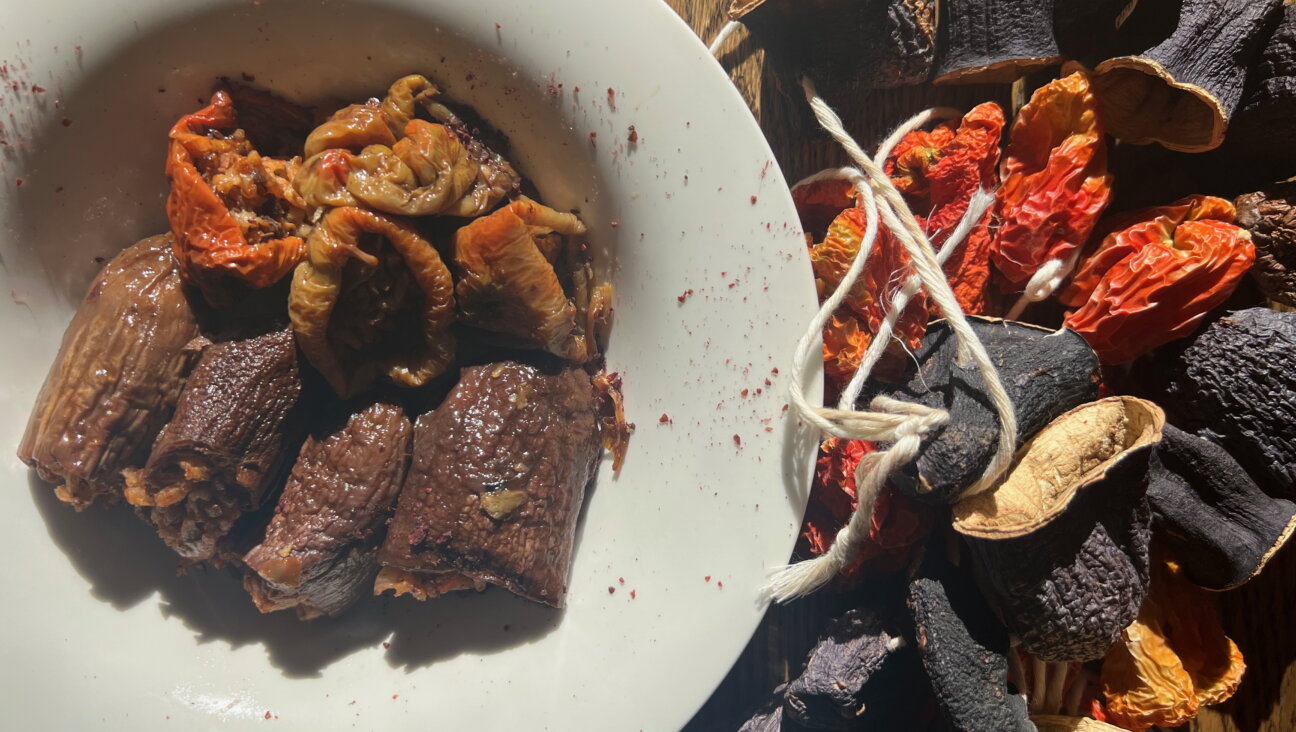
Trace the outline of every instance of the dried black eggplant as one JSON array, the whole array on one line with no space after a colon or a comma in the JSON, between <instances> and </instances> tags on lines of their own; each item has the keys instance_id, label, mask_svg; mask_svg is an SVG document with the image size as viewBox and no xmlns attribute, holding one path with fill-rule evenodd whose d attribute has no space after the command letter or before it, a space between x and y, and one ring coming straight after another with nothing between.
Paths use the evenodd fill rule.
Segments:
<instances>
[{"instance_id":1,"label":"dried black eggplant","mask_svg":"<svg viewBox=\"0 0 1296 732\"><path fill-rule=\"evenodd\" d=\"M910 583L907 602L914 623L916 644L938 703L949 727L958 732L1033 732L1025 699L1008 685L1008 654L1010 650L1008 633L985 600L967 572L951 565L933 545L928 551L918 575Z\"/></svg>"},{"instance_id":2,"label":"dried black eggplant","mask_svg":"<svg viewBox=\"0 0 1296 732\"><path fill-rule=\"evenodd\" d=\"M385 533L385 523L402 485L407 467L412 426L401 407L378 401L309 437L300 451L261 542L243 557L249 571L244 584L262 613L294 608L301 619L341 613L370 589L379 568L376 550Z\"/></svg>"},{"instance_id":3,"label":"dried black eggplant","mask_svg":"<svg viewBox=\"0 0 1296 732\"><path fill-rule=\"evenodd\" d=\"M1105 60L1095 68L1094 87L1103 103L1108 132L1126 142L1137 144L1158 143L1174 151L1201 152L1220 146L1230 119L1241 102L1248 68L1257 59L1271 21L1280 8L1281 0L1184 0L1179 10L1178 24L1170 36L1142 53Z\"/></svg>"},{"instance_id":4,"label":"dried black eggplant","mask_svg":"<svg viewBox=\"0 0 1296 732\"><path fill-rule=\"evenodd\" d=\"M1125 12L1138 0L1054 0L1054 13L1053 20L1054 34L1061 54L1068 59L1086 60L1091 53L1098 53L1105 45L1111 43Z\"/></svg>"},{"instance_id":5,"label":"dried black eggplant","mask_svg":"<svg viewBox=\"0 0 1296 732\"><path fill-rule=\"evenodd\" d=\"M732 0L728 12L729 19L741 21L771 56L772 63L794 78L805 73L826 89L840 82L858 89L895 87L920 83L929 78L936 48L936 0ZM849 77L842 80L843 70L849 70Z\"/></svg>"},{"instance_id":6,"label":"dried black eggplant","mask_svg":"<svg viewBox=\"0 0 1296 732\"><path fill-rule=\"evenodd\" d=\"M1039 660L1055 662L1086 661L1103 657L1125 627L1134 620L1147 592L1149 576L1150 511L1145 491L1149 457L1160 438L1165 414L1153 403L1131 397L1111 397L1076 408L1056 419L1019 450L1013 468L992 488L953 505L953 528L966 538L984 586L1008 628L1021 640L1022 646Z\"/></svg>"},{"instance_id":7,"label":"dried black eggplant","mask_svg":"<svg viewBox=\"0 0 1296 732\"><path fill-rule=\"evenodd\" d=\"M101 497L113 502L120 498L123 487L122 470L144 464L154 439L170 417L187 374L199 353L188 345L199 335L198 320L184 291L168 234L144 239L115 256L97 276L63 336L62 344L37 398L17 452L21 461L35 468L42 480L58 484L57 496L80 510Z\"/></svg>"},{"instance_id":8,"label":"dried black eggplant","mask_svg":"<svg viewBox=\"0 0 1296 732\"><path fill-rule=\"evenodd\" d=\"M940 3L939 44L940 54L934 78L935 83L1010 83L1033 71L1060 63L1061 57L1053 31L1054 0L944 0Z\"/></svg>"},{"instance_id":9,"label":"dried black eggplant","mask_svg":"<svg viewBox=\"0 0 1296 732\"><path fill-rule=\"evenodd\" d=\"M1256 253L1255 263L1249 273L1259 286L1261 291L1268 299L1289 306L1296 306L1296 181L1284 181L1264 190L1238 196L1235 202L1237 214L1236 223L1249 231ZM1296 5L1289 5L1285 8L1296 11Z\"/></svg>"},{"instance_id":10,"label":"dried black eggplant","mask_svg":"<svg viewBox=\"0 0 1296 732\"><path fill-rule=\"evenodd\" d=\"M286 329L255 337L207 346L180 394L173 419L163 428L143 469L127 471L125 497L173 549L187 560L198 561L215 558L220 541L244 513L256 510L297 451L302 418L299 402L302 390L297 351L292 331Z\"/></svg>"},{"instance_id":11,"label":"dried black eggplant","mask_svg":"<svg viewBox=\"0 0 1296 732\"><path fill-rule=\"evenodd\" d=\"M1285 2L1276 26L1264 44L1259 60L1249 71L1243 99L1229 126L1224 148L1233 159L1211 167L1212 172L1242 158L1246 160L1246 169L1267 171L1269 178L1289 176L1296 163L1296 4Z\"/></svg>"},{"instance_id":12,"label":"dried black eggplant","mask_svg":"<svg viewBox=\"0 0 1296 732\"><path fill-rule=\"evenodd\" d=\"M1148 492L1158 539L1171 549L1188 579L1200 586L1218 591L1237 587L1259 573L1274 553L1286 543L1296 525L1296 504L1267 496L1221 446L1166 424L1150 468Z\"/></svg>"},{"instance_id":13,"label":"dried black eggplant","mask_svg":"<svg viewBox=\"0 0 1296 732\"><path fill-rule=\"evenodd\" d=\"M921 712L922 697L912 692L922 687L922 669L916 652L904 635L904 623L889 609L867 605L849 611L829 624L823 636L808 656L805 668L798 677L788 683L783 693L783 718L815 730L894 729L909 722Z\"/></svg>"},{"instance_id":14,"label":"dried black eggplant","mask_svg":"<svg viewBox=\"0 0 1296 732\"><path fill-rule=\"evenodd\" d=\"M987 397L982 376L974 364L959 364L957 341L946 320L931 324L915 357L919 367L904 387L885 389L881 394L948 410L952 419L925 441L915 464L892 476L894 484L912 496L941 501L953 501L985 471L997 448L999 433L998 419ZM1028 324L971 316L968 321L994 363L1016 413L1019 445L1061 413L1097 397L1100 366L1096 355L1080 336L1070 329L1051 330Z\"/></svg>"},{"instance_id":15,"label":"dried black eggplant","mask_svg":"<svg viewBox=\"0 0 1296 732\"><path fill-rule=\"evenodd\" d=\"M1159 399L1175 416L1177 425L1219 442L1247 471L1266 492L1291 497L1296 479L1296 441L1292 437L1292 425L1296 423L1296 374L1291 365L1296 362L1296 312L1280 312L1264 308L1248 308L1219 317L1180 348L1160 354L1148 367L1154 372L1145 381L1158 385L1165 398Z\"/></svg>"}]
</instances>

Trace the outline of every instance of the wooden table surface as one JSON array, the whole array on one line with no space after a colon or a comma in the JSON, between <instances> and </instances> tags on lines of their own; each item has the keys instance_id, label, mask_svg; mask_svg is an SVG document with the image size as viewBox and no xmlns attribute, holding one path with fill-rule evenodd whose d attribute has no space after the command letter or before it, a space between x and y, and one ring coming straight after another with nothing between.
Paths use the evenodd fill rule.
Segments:
<instances>
[{"instance_id":1,"label":"wooden table surface","mask_svg":"<svg viewBox=\"0 0 1296 732\"><path fill-rule=\"evenodd\" d=\"M1290 544L1273 559L1261 576L1238 590L1218 595L1224 626L1244 654L1248 668L1242 685L1232 701L1202 712L1196 722L1184 728L1193 732L1293 732L1296 728L1296 593L1291 579L1296 576L1296 549ZM734 731L756 706L768 698L772 688L796 674L826 621L852 607L852 597L822 592L792 605L772 607L728 676L686 728L687 732ZM721 49L720 59L761 125L787 180L795 180L824 168L846 164L845 154L815 128L798 90L786 93L774 72L764 66L764 52L740 29ZM927 107L946 105L964 109L991 99L1007 106L1011 103L1011 88L1001 85L949 87L918 86L875 91L865 97L833 100L822 86L821 91L842 115L848 129L868 150L903 119ZM724 23L727 0L665 0L709 44Z\"/></svg>"}]
</instances>

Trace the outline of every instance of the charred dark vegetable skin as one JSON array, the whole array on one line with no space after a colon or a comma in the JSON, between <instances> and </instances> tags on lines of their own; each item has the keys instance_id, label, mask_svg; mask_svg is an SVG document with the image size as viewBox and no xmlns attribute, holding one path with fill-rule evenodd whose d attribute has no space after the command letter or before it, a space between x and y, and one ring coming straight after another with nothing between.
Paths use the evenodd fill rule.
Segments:
<instances>
[{"instance_id":1,"label":"charred dark vegetable skin","mask_svg":"<svg viewBox=\"0 0 1296 732\"><path fill-rule=\"evenodd\" d=\"M1168 383L1162 401L1180 418L1175 424L1219 441L1266 490L1291 496L1296 475L1296 441L1291 439L1291 425L1296 424L1296 323L1296 313L1252 308L1226 314L1198 333L1184 349L1163 355L1152 368Z\"/></svg>"},{"instance_id":2,"label":"charred dark vegetable skin","mask_svg":"<svg viewBox=\"0 0 1296 732\"><path fill-rule=\"evenodd\" d=\"M1236 223L1249 231L1256 251L1256 262L1249 272L1267 298L1285 305L1296 306L1296 182L1286 181L1264 190L1242 195L1236 199L1237 218ZM1287 9L1296 11L1296 5L1288 5ZM1294 80L1294 94L1296 94L1296 80Z\"/></svg>"},{"instance_id":3,"label":"charred dark vegetable skin","mask_svg":"<svg viewBox=\"0 0 1296 732\"><path fill-rule=\"evenodd\" d=\"M864 70L864 77L852 70L852 83L864 88L885 88L921 83L929 77L936 47L936 1L927 0L732 0L728 12L730 19L741 21L766 49L772 53L777 64L792 75L808 74L819 83L831 85L844 69Z\"/></svg>"},{"instance_id":4,"label":"charred dark vegetable skin","mask_svg":"<svg viewBox=\"0 0 1296 732\"><path fill-rule=\"evenodd\" d=\"M1178 25L1167 39L1139 54L1108 59L1096 67L1095 85L1103 102L1109 132L1124 141L1139 144L1157 142L1170 149L1191 152L1207 151L1221 145L1229 121L1241 101L1248 68L1257 58L1268 26L1282 0L1184 0L1179 10Z\"/></svg>"},{"instance_id":5,"label":"charred dark vegetable skin","mask_svg":"<svg viewBox=\"0 0 1296 732\"><path fill-rule=\"evenodd\" d=\"M100 271L65 333L58 354L41 389L18 450L18 457L48 482L58 483L57 495L80 510L102 496L111 501L121 497L123 469L142 465L159 430L170 416L190 367L197 359L198 351L186 347L199 333L198 322L183 289L169 235L147 238L121 252Z\"/></svg>"},{"instance_id":6,"label":"charred dark vegetable skin","mask_svg":"<svg viewBox=\"0 0 1296 732\"><path fill-rule=\"evenodd\" d=\"M1269 178L1288 176L1296 162L1296 4L1284 2L1277 25L1266 41L1259 60L1248 73L1244 98L1229 127L1224 150L1232 155L1248 157L1246 169L1252 173L1258 168L1269 171Z\"/></svg>"},{"instance_id":7,"label":"charred dark vegetable skin","mask_svg":"<svg viewBox=\"0 0 1296 732\"><path fill-rule=\"evenodd\" d=\"M1239 586L1260 572L1270 557L1287 541L1296 525L1296 504L1267 496L1223 448L1209 441L1167 425L1152 461L1148 491L1159 539L1174 553L1189 580L1207 589L1224 590Z\"/></svg>"},{"instance_id":8,"label":"charred dark vegetable skin","mask_svg":"<svg viewBox=\"0 0 1296 732\"><path fill-rule=\"evenodd\" d=\"M512 361L468 368L440 408L419 418L415 429L412 464L380 555L381 564L417 573L458 572L476 580L497 584L523 597L558 607L563 606L578 513L600 450L595 394L588 374L573 367L550 373Z\"/></svg>"},{"instance_id":9,"label":"charred dark vegetable skin","mask_svg":"<svg viewBox=\"0 0 1296 732\"><path fill-rule=\"evenodd\" d=\"M1008 634L973 582L968 570L950 566L938 541L929 546L921 570L909 585L908 604L914 622L916 642L938 703L950 728L959 732L1024 732L1034 729L1028 719L1026 700L1011 690L1007 682L1009 643Z\"/></svg>"},{"instance_id":10,"label":"charred dark vegetable skin","mask_svg":"<svg viewBox=\"0 0 1296 732\"><path fill-rule=\"evenodd\" d=\"M180 396L173 419L163 428L143 469L127 474L126 498L156 528L163 540L185 559L196 561L214 558L219 542L245 512L256 509L297 450L301 414L298 405L302 389L296 348L291 330L282 330L251 338L207 346Z\"/></svg>"},{"instance_id":11,"label":"charred dark vegetable skin","mask_svg":"<svg viewBox=\"0 0 1296 732\"><path fill-rule=\"evenodd\" d=\"M925 442L915 465L893 477L897 486L913 496L950 502L980 476L993 457L998 442L998 420L985 396L984 382L975 366L958 364L956 339L945 320L930 327L917 354L918 371L902 389L881 392L896 398L950 410L950 423ZM967 319L986 349L1013 404L1021 443L1061 413L1096 396L1100 370L1097 357L1080 336L1067 328L1055 332L1033 325L971 316Z\"/></svg>"},{"instance_id":12,"label":"charred dark vegetable skin","mask_svg":"<svg viewBox=\"0 0 1296 732\"><path fill-rule=\"evenodd\" d=\"M1061 59L1053 32L1054 0L942 0L941 5L940 34L940 57L934 81L938 83L975 83L1012 82L1031 71L1058 63Z\"/></svg>"},{"instance_id":13,"label":"charred dark vegetable skin","mask_svg":"<svg viewBox=\"0 0 1296 732\"><path fill-rule=\"evenodd\" d=\"M400 490L406 472L412 428L401 407L376 401L334 428L309 437L302 448L268 526L264 540L243 558L250 571L244 583L262 613L294 607L304 620L322 614L337 615L370 590L378 565L376 556L386 520Z\"/></svg>"}]
</instances>

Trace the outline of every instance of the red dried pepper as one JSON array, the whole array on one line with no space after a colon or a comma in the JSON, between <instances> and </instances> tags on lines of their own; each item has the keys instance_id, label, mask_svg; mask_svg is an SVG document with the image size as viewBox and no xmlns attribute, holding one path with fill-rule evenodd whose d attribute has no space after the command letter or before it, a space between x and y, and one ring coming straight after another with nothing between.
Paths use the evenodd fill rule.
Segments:
<instances>
[{"instance_id":1,"label":"red dried pepper","mask_svg":"<svg viewBox=\"0 0 1296 732\"><path fill-rule=\"evenodd\" d=\"M845 209L857 205L853 187L849 181L841 179L822 179L793 187L791 193L794 204L799 216L802 228L810 238L810 243L822 239L834 218Z\"/></svg>"},{"instance_id":2,"label":"red dried pepper","mask_svg":"<svg viewBox=\"0 0 1296 732\"><path fill-rule=\"evenodd\" d=\"M166 209L173 233L175 255L186 280L198 285L210 301L220 302L232 281L254 289L268 286L282 279L305 257L305 244L296 231L305 218L305 206L290 184L300 159L282 160L260 156L237 125L237 114L230 94L222 89L214 94L208 107L181 118L171 130L166 170L171 186Z\"/></svg>"},{"instance_id":3,"label":"red dried pepper","mask_svg":"<svg viewBox=\"0 0 1296 732\"><path fill-rule=\"evenodd\" d=\"M1150 209L1122 217L1121 222L1135 222L1105 237L1100 246L1083 261L1072 285L1059 297L1064 303L1079 308L1067 316L1065 324L1082 335L1105 363L1114 364L1130 361L1160 345L1188 335L1209 312L1228 298L1254 262L1255 254L1248 232L1232 224L1235 213L1232 205L1223 199L1194 195L1169 206Z\"/></svg>"},{"instance_id":4,"label":"red dried pepper","mask_svg":"<svg viewBox=\"0 0 1296 732\"><path fill-rule=\"evenodd\" d=\"M973 109L959 123L945 122L930 131L915 131L903 137L886 161L885 169L914 212L919 223L928 234L934 246L939 247L965 213L973 191L994 186L1003 114L997 105L988 102ZM879 231L870 260L846 300L845 305L826 326L824 335L826 372L833 383L849 381L885 315L891 298L909 272L909 257L884 226ZM989 215L973 229L946 264L945 271L965 313L985 314L992 310L987 291L989 275ZM810 256L822 298L840 283L858 251L867 220L861 208L849 208L837 215L822 242L811 247ZM849 198L849 186L825 181L800 187L799 210L807 227L815 223L827 208ZM917 293L895 327L896 338L912 349L920 344L929 315L924 293Z\"/></svg>"},{"instance_id":5,"label":"red dried pepper","mask_svg":"<svg viewBox=\"0 0 1296 732\"><path fill-rule=\"evenodd\" d=\"M992 260L1011 290L1021 290L1039 268L1050 259L1066 260L1089 236L1098 218L1110 201L1112 176L1107 173L1106 148L1096 102L1086 73L1077 72L1039 88L1014 120L1005 154L996 213L998 228L992 244Z\"/></svg>"},{"instance_id":6,"label":"red dried pepper","mask_svg":"<svg viewBox=\"0 0 1296 732\"><path fill-rule=\"evenodd\" d=\"M822 445L802 532L799 550L821 555L832 543L837 531L848 521L856 506L854 472L861 459L875 449L869 442L831 438ZM912 550L929 532L933 523L932 513L928 507L893 490L888 486L883 488L874 505L869 536L863 543L859 553L842 573L843 578L853 579L900 570L906 565Z\"/></svg>"}]
</instances>

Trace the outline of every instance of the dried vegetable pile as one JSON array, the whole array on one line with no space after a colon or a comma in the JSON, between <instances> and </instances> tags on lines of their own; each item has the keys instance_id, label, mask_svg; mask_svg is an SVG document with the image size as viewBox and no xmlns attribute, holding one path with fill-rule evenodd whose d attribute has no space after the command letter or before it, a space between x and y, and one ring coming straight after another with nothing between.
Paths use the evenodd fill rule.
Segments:
<instances>
[{"instance_id":1,"label":"dried vegetable pile","mask_svg":"<svg viewBox=\"0 0 1296 732\"><path fill-rule=\"evenodd\" d=\"M1290 81L1296 74L1296 4L1208 0L1117 2L914 0L794 2L753 0L731 6L786 80L807 74L829 101L907 83L1021 82L1015 114L991 102L902 137L883 167L938 251L979 189L993 190L997 200L943 267L960 304L997 368L1016 412L1020 434L1013 465L987 492L962 497L991 459L999 427L978 373L959 352L942 314L920 295L910 303L858 406L881 394L948 410L951 420L926 439L916 461L888 483L873 510L870 539L834 584L869 599L830 625L801 670L743 729L1142 730L1180 725L1235 693L1246 669L1241 650L1224 632L1213 594L1236 588L1260 573L1296 527L1296 411L1290 365L1296 353L1296 182L1275 182L1270 163L1220 176L1220 183L1146 207L1124 204L1121 171L1134 169L1152 142L1209 164L1257 125L1296 121ZM834 403L859 365L910 265L883 223L864 273L823 330L827 401ZM821 298L835 289L859 251L868 221L848 182L814 176L793 188ZM823 443L798 552L822 555L855 507L855 469L881 445L835 438ZM1144 174L1129 199L1156 197Z\"/></svg>"},{"instance_id":2,"label":"dried vegetable pile","mask_svg":"<svg viewBox=\"0 0 1296 732\"><path fill-rule=\"evenodd\" d=\"M525 196L527 184L483 135L444 105L435 84L414 74L395 81L384 98L331 110L307 109L246 86L222 84L206 107L179 120L170 132L166 167L170 232L129 246L104 267L76 313L37 401L18 452L74 508L126 501L189 566L205 562L242 571L246 590L262 613L291 608L303 619L341 613L365 594L409 594L419 599L494 584L536 602L562 607L583 494L606 446L618 470L631 432L621 410L620 379L603 370L602 348L610 315L611 286L595 280L581 220Z\"/></svg>"}]
</instances>

